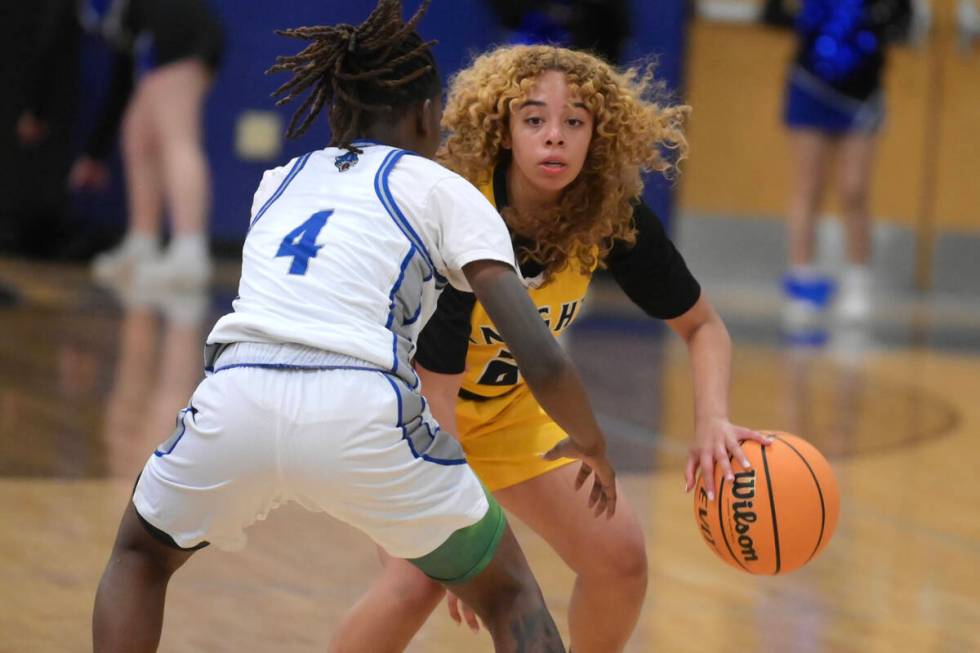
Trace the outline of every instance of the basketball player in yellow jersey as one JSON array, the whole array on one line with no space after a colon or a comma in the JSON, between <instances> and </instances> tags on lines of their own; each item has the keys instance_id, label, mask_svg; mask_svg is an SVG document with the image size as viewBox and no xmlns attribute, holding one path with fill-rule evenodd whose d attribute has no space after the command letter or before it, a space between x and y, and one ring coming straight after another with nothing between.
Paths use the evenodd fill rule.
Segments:
<instances>
[{"instance_id":1,"label":"basketball player in yellow jersey","mask_svg":"<svg viewBox=\"0 0 980 653\"><path fill-rule=\"evenodd\" d=\"M443 121L448 136L440 160L482 189L499 210L510 228L530 296L550 329L557 334L566 329L578 313L594 269L605 265L630 298L653 317L664 320L687 344L693 369L696 426L685 471L688 492L699 469L712 495L715 463L732 479L729 455L747 463L739 445L745 439L767 442L760 434L732 424L728 417L730 342L726 329L652 212L640 202L643 169L669 174L675 165L663 152L674 152L674 162L685 155L686 143L681 128L688 107L666 107L648 98L652 79L648 71L618 72L593 55L547 46L509 46L486 53L453 78ZM576 653L612 653L623 650L634 628L646 593L647 573L644 538L635 514L620 489L616 512L609 520L593 518L586 501L573 501L578 478L589 470L562 455L564 433L535 402L491 320L472 294L447 289L419 341L415 364L432 411L443 427L459 436L471 466L504 507L540 534L578 575L569 609L571 648ZM384 572L346 618L332 644L333 653L402 651L437 604L444 591L412 566L383 554ZM450 596L450 613L460 622L459 603ZM476 628L476 618L467 610L465 619Z\"/></svg>"}]
</instances>

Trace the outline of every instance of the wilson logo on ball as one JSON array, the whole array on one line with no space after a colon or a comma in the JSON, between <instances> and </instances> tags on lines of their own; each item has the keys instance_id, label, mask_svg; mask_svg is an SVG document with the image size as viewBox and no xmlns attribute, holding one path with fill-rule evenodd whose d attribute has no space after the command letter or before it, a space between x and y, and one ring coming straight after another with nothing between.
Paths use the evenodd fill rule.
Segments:
<instances>
[{"instance_id":1,"label":"wilson logo on ball","mask_svg":"<svg viewBox=\"0 0 980 653\"><path fill-rule=\"evenodd\" d=\"M720 465L715 466L714 486L718 489L715 502L709 501L702 477L698 479L695 490L694 515L701 535L717 556L730 565L745 572L770 575L786 573L807 564L826 546L835 530L840 506L839 490L831 467L817 449L801 438L783 432L764 432L774 440L771 445L764 447L753 441L742 442L742 449L750 464L744 469L737 460L732 460L734 479L725 479Z\"/></svg>"},{"instance_id":2,"label":"wilson logo on ball","mask_svg":"<svg viewBox=\"0 0 980 653\"><path fill-rule=\"evenodd\" d=\"M743 562L759 560L750 532L750 526L757 521L757 514L752 510L755 493L755 469L745 472L734 473L734 480L731 490L733 496L741 501L732 502L732 517Z\"/></svg>"},{"instance_id":3,"label":"wilson logo on ball","mask_svg":"<svg viewBox=\"0 0 980 653\"><path fill-rule=\"evenodd\" d=\"M697 494L698 508L698 519L702 535L706 542L712 547L717 548L717 545L712 535L711 528L708 521L708 496L706 490L701 486Z\"/></svg>"}]
</instances>

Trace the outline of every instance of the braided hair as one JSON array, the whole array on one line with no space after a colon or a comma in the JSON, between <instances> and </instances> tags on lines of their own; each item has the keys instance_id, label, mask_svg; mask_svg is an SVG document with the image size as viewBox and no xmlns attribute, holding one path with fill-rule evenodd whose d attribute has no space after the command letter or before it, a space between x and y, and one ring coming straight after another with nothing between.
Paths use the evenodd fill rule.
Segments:
<instances>
[{"instance_id":1,"label":"braided hair","mask_svg":"<svg viewBox=\"0 0 980 653\"><path fill-rule=\"evenodd\" d=\"M392 120L403 109L415 103L438 96L441 90L437 67L430 49L437 41L424 41L414 29L431 1L424 0L412 18L403 22L401 0L381 0L363 23L356 26L345 24L277 30L278 35L311 41L300 53L290 56L279 56L267 73L292 72L292 78L277 88L272 97L280 97L275 106L284 105L308 91L308 95L292 116L286 132L287 137L294 138L304 133L325 105L329 107L329 122L332 134L330 146L351 148L351 142L360 132L380 119Z\"/></svg>"}]
</instances>

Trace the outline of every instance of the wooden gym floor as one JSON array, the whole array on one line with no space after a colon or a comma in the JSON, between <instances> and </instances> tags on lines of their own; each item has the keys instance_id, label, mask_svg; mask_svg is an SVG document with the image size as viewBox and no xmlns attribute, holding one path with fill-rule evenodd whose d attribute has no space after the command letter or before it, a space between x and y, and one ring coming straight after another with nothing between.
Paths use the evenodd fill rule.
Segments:
<instances>
[{"instance_id":1,"label":"wooden gym floor","mask_svg":"<svg viewBox=\"0 0 980 653\"><path fill-rule=\"evenodd\" d=\"M825 552L801 571L775 578L753 577L726 567L702 544L682 482L681 467L691 427L690 379L685 353L675 338L639 315L599 280L587 313L569 335L568 346L583 371L607 432L627 492L641 515L649 547L651 583L641 622L628 650L634 652L964 653L980 649L980 494L975 486L980 425L980 318L972 311L938 313L919 303L878 317L869 329L824 332L786 345L772 302L728 296L717 301L736 339L731 417L739 424L792 431L808 438L830 457L841 485L842 514L836 535ZM120 296L92 286L83 267L0 260L0 283L19 297L0 314L0 653L90 651L89 621L93 595L135 475L152 448L170 434L174 418L200 377L202 337L234 297L238 269L226 264L209 295ZM339 617L367 586L377 568L372 544L358 532L322 516L287 505L250 530L250 547L238 555L207 550L194 557L171 584L161 651L322 651ZM573 576L541 542L518 524L515 528L563 631ZM490 640L455 626L440 608L409 650L416 652L487 651Z\"/></svg>"}]
</instances>

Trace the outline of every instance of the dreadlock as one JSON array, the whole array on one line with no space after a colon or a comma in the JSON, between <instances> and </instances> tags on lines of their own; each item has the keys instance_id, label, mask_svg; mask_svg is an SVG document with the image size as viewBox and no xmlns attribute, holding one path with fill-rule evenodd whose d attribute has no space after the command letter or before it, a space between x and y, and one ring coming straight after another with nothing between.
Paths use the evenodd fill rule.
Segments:
<instances>
[{"instance_id":1,"label":"dreadlock","mask_svg":"<svg viewBox=\"0 0 980 653\"><path fill-rule=\"evenodd\" d=\"M360 132L380 117L390 117L394 111L439 94L440 84L435 62L430 49L437 41L424 41L414 30L431 0L423 0L419 8L408 22L403 22L401 0L379 0L377 6L363 23L357 26L346 24L306 27L275 31L280 35L312 42L294 56L279 56L267 73L292 72L292 78L274 91L273 97L284 96L276 102L276 106L284 105L308 91L308 95L292 116L286 134L291 139L304 133L326 104L329 108L329 123L332 131L330 146L347 147Z\"/></svg>"}]
</instances>

